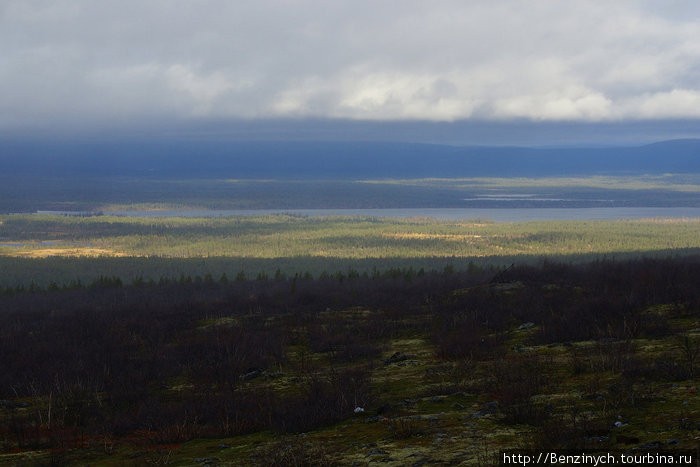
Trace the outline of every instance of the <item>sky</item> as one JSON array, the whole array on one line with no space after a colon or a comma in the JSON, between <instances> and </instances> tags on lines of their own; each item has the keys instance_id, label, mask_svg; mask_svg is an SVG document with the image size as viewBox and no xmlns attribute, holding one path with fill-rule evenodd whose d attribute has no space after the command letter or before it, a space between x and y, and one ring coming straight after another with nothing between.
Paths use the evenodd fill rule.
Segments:
<instances>
[{"instance_id":1,"label":"sky","mask_svg":"<svg viewBox=\"0 0 700 467\"><path fill-rule=\"evenodd\" d=\"M170 137L292 139L389 139L468 144L625 142L700 136L700 3L696 0L522 0L370 0L305 1L301 0L159 0L1 0L0 5L0 135L5 137L54 136Z\"/></svg>"}]
</instances>

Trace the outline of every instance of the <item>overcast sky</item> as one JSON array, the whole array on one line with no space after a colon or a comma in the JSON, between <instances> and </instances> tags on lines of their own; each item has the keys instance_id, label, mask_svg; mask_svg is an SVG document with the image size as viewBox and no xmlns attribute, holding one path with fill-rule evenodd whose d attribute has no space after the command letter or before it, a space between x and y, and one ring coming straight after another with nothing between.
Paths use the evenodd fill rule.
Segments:
<instances>
[{"instance_id":1,"label":"overcast sky","mask_svg":"<svg viewBox=\"0 0 700 467\"><path fill-rule=\"evenodd\" d=\"M673 128L676 121L683 122L683 131L668 134L690 136L700 119L700 0L599 1L495 0L298 1L134 0L1 0L0 5L0 132L5 135L30 131L88 131L98 128L218 128L280 125L304 122L377 122L379 129L383 122L437 122L435 128L449 124L493 126L578 124L592 129L602 125L648 127L651 121Z\"/></svg>"}]
</instances>

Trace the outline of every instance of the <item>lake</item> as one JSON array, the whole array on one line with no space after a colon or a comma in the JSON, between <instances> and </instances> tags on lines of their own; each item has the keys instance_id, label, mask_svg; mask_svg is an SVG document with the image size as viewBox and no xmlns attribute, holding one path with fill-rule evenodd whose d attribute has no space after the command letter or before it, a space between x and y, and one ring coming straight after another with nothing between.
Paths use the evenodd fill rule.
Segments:
<instances>
[{"instance_id":1,"label":"lake","mask_svg":"<svg viewBox=\"0 0 700 467\"><path fill-rule=\"evenodd\" d=\"M700 207L616 207L608 208L600 207L598 208L407 208L385 209L274 209L252 210L214 210L196 209L104 212L108 215L135 217L220 217L265 215L281 213L311 217L330 216L393 217L402 218L427 217L445 220L458 220L478 218L489 219L498 222L519 222L541 220L603 220L653 218L700 218ZM54 211L40 211L44 213L61 213Z\"/></svg>"}]
</instances>

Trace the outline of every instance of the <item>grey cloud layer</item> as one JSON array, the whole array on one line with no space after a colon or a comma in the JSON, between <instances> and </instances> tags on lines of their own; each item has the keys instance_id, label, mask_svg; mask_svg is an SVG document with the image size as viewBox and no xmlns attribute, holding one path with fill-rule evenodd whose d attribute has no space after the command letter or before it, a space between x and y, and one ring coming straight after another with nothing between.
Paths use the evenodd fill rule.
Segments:
<instances>
[{"instance_id":1,"label":"grey cloud layer","mask_svg":"<svg viewBox=\"0 0 700 467\"><path fill-rule=\"evenodd\" d=\"M154 119L325 117L375 120L416 119L449 121L460 119L507 119L608 121L621 119L700 118L700 2L694 1L454 1L350 1L167 1L122 0L118 2L5 0L0 8L0 127L61 121Z\"/></svg>"}]
</instances>

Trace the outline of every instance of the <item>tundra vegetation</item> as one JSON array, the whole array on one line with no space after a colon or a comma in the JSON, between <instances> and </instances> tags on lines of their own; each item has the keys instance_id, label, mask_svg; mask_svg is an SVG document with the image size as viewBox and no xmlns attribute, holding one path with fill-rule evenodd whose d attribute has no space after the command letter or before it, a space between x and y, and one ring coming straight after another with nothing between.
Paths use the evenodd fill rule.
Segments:
<instances>
[{"instance_id":1,"label":"tundra vegetation","mask_svg":"<svg viewBox=\"0 0 700 467\"><path fill-rule=\"evenodd\" d=\"M476 266L505 266L514 263L534 264L545 257L570 262L590 261L597 258L681 255L696 253L700 247L700 218L599 221L546 221L515 223L495 223L485 219L442 221L426 218L400 219L348 217L305 217L285 215L218 218L137 218L106 216L78 217L41 215L0 215L0 287L11 288L32 285L45 287L52 282L60 286L71 283L96 281L100 276L116 276L127 283L137 279L156 282L163 278L220 276L252 278L272 276L276 274L310 274L314 277L351 270L368 274L393 268L435 270L450 266L458 270Z\"/></svg>"},{"instance_id":2,"label":"tundra vegetation","mask_svg":"<svg viewBox=\"0 0 700 467\"><path fill-rule=\"evenodd\" d=\"M432 219L310 218L284 215L212 219L93 217L6 215L0 223L0 464L188 465L364 465L377 460L393 465L432 463L497 464L500 450L571 448L610 451L697 448L700 413L697 382L700 335L700 222L696 219L495 223L487 220L439 221Z\"/></svg>"},{"instance_id":3,"label":"tundra vegetation","mask_svg":"<svg viewBox=\"0 0 700 467\"><path fill-rule=\"evenodd\" d=\"M367 274L349 271L314 277L303 275L268 277L255 280L211 277L126 283L114 277L74 286L6 292L0 299L0 462L15 464L93 464L348 465L381 461L396 466L419 462L484 465L497 464L500 450L571 448L620 452L635 449L696 449L700 418L696 379L700 341L700 256L670 258L592 261L576 264L548 261L503 269L473 266L469 271L397 269Z\"/></svg>"}]
</instances>

